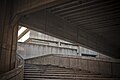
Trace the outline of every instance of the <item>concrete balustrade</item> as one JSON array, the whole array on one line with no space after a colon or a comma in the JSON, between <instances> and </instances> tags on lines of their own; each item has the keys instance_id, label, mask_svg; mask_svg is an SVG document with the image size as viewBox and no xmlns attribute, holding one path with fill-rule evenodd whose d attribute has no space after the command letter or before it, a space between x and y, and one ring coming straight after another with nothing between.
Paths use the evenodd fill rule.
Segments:
<instances>
[{"instance_id":1,"label":"concrete balustrade","mask_svg":"<svg viewBox=\"0 0 120 80\"><path fill-rule=\"evenodd\" d=\"M96 73L102 74L105 75L120 76L120 71L118 71L120 67L120 63L119 62L115 62L114 60L114 62L106 61L98 59L91 59L93 58L89 59L85 59L81 57L67 56L68 55L63 56L65 55L51 54L50 54L48 55L39 57L28 59L25 60L26 63L38 64L42 64L46 65L49 64L58 66L62 67L71 68L81 69Z\"/></svg>"},{"instance_id":2,"label":"concrete balustrade","mask_svg":"<svg viewBox=\"0 0 120 80\"><path fill-rule=\"evenodd\" d=\"M17 50L20 56L21 55L24 59L33 58L39 56L41 56L51 54L60 54L73 55L77 55L77 49L74 49L62 47L51 46L45 45L34 44L28 43L18 43L17 48Z\"/></svg>"},{"instance_id":3,"label":"concrete balustrade","mask_svg":"<svg viewBox=\"0 0 120 80\"><path fill-rule=\"evenodd\" d=\"M3 74L0 74L0 80L23 80L24 68L24 60L18 55L17 54L16 61L16 67L12 70Z\"/></svg>"}]
</instances>

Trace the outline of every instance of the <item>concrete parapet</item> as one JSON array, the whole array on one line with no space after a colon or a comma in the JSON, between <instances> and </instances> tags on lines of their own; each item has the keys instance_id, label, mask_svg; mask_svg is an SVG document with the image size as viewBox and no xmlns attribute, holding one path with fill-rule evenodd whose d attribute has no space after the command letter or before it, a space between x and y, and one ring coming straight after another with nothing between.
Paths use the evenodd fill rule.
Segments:
<instances>
[{"instance_id":1,"label":"concrete parapet","mask_svg":"<svg viewBox=\"0 0 120 80\"><path fill-rule=\"evenodd\" d=\"M23 59L19 56L17 56L16 65L16 67L12 70L8 72L1 74L0 75L0 80L23 80L24 68L24 63Z\"/></svg>"},{"instance_id":2,"label":"concrete parapet","mask_svg":"<svg viewBox=\"0 0 120 80\"><path fill-rule=\"evenodd\" d=\"M35 63L40 64L48 65L46 64L54 65L62 67L70 68L79 69L85 70L96 73L105 75L116 76L120 76L120 72L119 70L120 66L120 62L115 62L105 61L94 59L90 58L92 59L84 59L80 57L68 56L64 55L50 54L51 55L41 56L36 58L26 59L26 61L24 62L28 63L37 64Z\"/></svg>"}]
</instances>

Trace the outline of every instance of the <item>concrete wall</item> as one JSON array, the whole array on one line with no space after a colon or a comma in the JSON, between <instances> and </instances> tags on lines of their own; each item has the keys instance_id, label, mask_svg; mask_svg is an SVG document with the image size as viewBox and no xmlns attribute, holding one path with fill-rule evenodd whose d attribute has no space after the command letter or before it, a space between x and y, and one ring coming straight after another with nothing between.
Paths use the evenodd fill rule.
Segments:
<instances>
[{"instance_id":1,"label":"concrete wall","mask_svg":"<svg viewBox=\"0 0 120 80\"><path fill-rule=\"evenodd\" d=\"M1 74L0 75L0 80L23 80L24 74L24 61L22 57L18 55L17 54L16 61L15 68L5 73Z\"/></svg>"},{"instance_id":2,"label":"concrete wall","mask_svg":"<svg viewBox=\"0 0 120 80\"><path fill-rule=\"evenodd\" d=\"M18 39L18 43L21 39L21 42L23 42L28 39L27 43L31 43L35 44L44 45L54 46L68 48L77 49L77 52L80 57L82 55L83 57L82 53L83 54L89 55L90 58L92 55L98 57L96 58L109 59L113 59L113 58L102 54L92 50L85 48L80 46L74 45L72 43L59 39L46 34L42 33L32 30L27 29L29 30L27 33L24 32L20 35L24 34L25 34L19 41ZM21 28L26 29L28 28L23 27ZM19 36L20 34L21 33L18 34Z\"/></svg>"},{"instance_id":3,"label":"concrete wall","mask_svg":"<svg viewBox=\"0 0 120 80\"><path fill-rule=\"evenodd\" d=\"M20 55L25 59L36 57L45 55L50 54L60 54L73 55L77 55L77 50L75 49L66 48L60 47L51 46L45 45L32 44L24 43L18 43L17 46L18 44L17 49L17 50L19 54Z\"/></svg>"},{"instance_id":4,"label":"concrete wall","mask_svg":"<svg viewBox=\"0 0 120 80\"><path fill-rule=\"evenodd\" d=\"M42 33L32 30L30 30L30 38L41 39L51 41L53 41L60 42L58 41L66 43L71 43L66 41L65 41L51 36L46 34Z\"/></svg>"},{"instance_id":5,"label":"concrete wall","mask_svg":"<svg viewBox=\"0 0 120 80\"><path fill-rule=\"evenodd\" d=\"M64 47L60 47L45 45L40 45L42 44L38 45L40 44L25 43L18 43L17 46L17 50L20 55L25 59L36 57L45 55L50 54L59 54L72 55L79 56L77 57L81 56L82 52L83 53L86 54L90 54L97 55L95 58L96 59L98 59L110 61L116 61L116 59L110 57L96 52L85 48L79 46L77 51L77 49L68 48ZM95 57L87 57L88 58L93 58ZM85 57L86 59L86 57L87 56L83 56L81 57ZM80 54L77 54L78 53Z\"/></svg>"},{"instance_id":6,"label":"concrete wall","mask_svg":"<svg viewBox=\"0 0 120 80\"><path fill-rule=\"evenodd\" d=\"M44 41L44 43L42 43L47 45L52 45L52 46L61 46L61 47L66 47L66 48L73 48L73 49L77 49L77 46L74 46L73 43L71 43L67 41L64 41L64 40L46 34L35 31L38 31L30 30L30 35L29 38L32 38L33 41L30 42L28 43L36 43L36 44L39 44L40 43L40 40ZM37 39L37 41L34 40ZM40 39L38 40L38 39ZM34 41L34 42L33 42Z\"/></svg>"},{"instance_id":7,"label":"concrete wall","mask_svg":"<svg viewBox=\"0 0 120 80\"><path fill-rule=\"evenodd\" d=\"M25 62L27 63L38 64L42 64L46 65L47 64L56 65L62 67L70 68L74 68L79 69L77 68L89 71L96 73L99 73L105 75L111 75L109 76L113 75L116 76L120 76L120 72L119 70L120 66L120 62L119 60L117 61L112 61L114 62L108 61L106 61L98 59L92 59L94 58L90 59L86 59L81 57L76 56L76 57L74 56L60 55L50 54L52 55L47 55L39 57L28 59L27 58Z\"/></svg>"}]
</instances>

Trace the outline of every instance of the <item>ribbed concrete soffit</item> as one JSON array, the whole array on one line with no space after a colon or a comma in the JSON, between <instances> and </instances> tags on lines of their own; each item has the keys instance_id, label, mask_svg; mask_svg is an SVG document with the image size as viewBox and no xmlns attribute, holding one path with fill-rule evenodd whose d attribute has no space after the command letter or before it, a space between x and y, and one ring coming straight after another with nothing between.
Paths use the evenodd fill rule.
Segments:
<instances>
[{"instance_id":1,"label":"ribbed concrete soffit","mask_svg":"<svg viewBox=\"0 0 120 80\"><path fill-rule=\"evenodd\" d=\"M119 40L120 42L119 32L120 34L120 4L119 0L72 0L72 1L65 3L53 6L53 7L48 8L49 11L56 15L61 17L74 25L78 26L81 29L83 29L87 31L88 32L92 32L103 37L104 39L108 40L111 44L116 46L119 47L120 45Z\"/></svg>"}]
</instances>

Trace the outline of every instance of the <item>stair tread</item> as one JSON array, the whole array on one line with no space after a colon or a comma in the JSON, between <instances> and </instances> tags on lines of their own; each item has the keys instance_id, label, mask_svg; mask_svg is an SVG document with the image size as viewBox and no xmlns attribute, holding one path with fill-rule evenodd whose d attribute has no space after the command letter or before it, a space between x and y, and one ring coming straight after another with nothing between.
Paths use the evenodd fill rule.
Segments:
<instances>
[{"instance_id":1,"label":"stair tread","mask_svg":"<svg viewBox=\"0 0 120 80\"><path fill-rule=\"evenodd\" d=\"M105 78L101 77L67 77L55 76L27 76L29 77L25 76L25 78L42 78L55 79L120 79L120 78L107 78L103 77Z\"/></svg>"},{"instance_id":2,"label":"stair tread","mask_svg":"<svg viewBox=\"0 0 120 80\"><path fill-rule=\"evenodd\" d=\"M24 80L74 80L72 79L51 79L39 78L24 78Z\"/></svg>"},{"instance_id":3,"label":"stair tread","mask_svg":"<svg viewBox=\"0 0 120 80\"><path fill-rule=\"evenodd\" d=\"M60 67L52 66L48 66L42 65L38 66L34 65L36 66L33 65L29 66L31 65L27 65L26 67L25 65L24 72L24 80L120 80L120 78L115 78L107 77L106 75L106 77L99 74L94 73L90 73L90 72L83 70L79 70L78 68L78 70Z\"/></svg>"}]
</instances>

